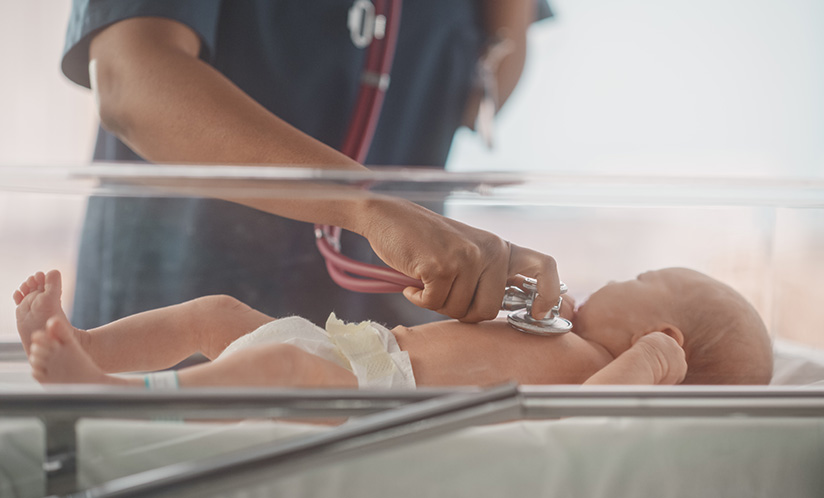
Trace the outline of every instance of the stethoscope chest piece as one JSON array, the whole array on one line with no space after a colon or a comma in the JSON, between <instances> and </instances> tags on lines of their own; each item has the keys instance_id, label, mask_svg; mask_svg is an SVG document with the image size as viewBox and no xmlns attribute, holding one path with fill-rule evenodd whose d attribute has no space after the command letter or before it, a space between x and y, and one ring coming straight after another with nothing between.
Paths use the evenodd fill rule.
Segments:
<instances>
[{"instance_id":1,"label":"stethoscope chest piece","mask_svg":"<svg viewBox=\"0 0 824 498\"><path fill-rule=\"evenodd\" d=\"M572 329L572 323L568 320L559 316L552 316L542 319L534 319L525 308L509 314L507 318L509 324L518 331L531 334L546 336L544 335L562 334L568 332Z\"/></svg>"},{"instance_id":2,"label":"stethoscope chest piece","mask_svg":"<svg viewBox=\"0 0 824 498\"><path fill-rule=\"evenodd\" d=\"M531 316L531 308L537 293L537 281L528 277L523 284L523 289L515 286L508 287L502 309L516 310L509 314L507 319L509 324L515 329L522 332L536 335L545 336L567 333L572 329L572 322L560 316L560 309L563 297L559 298L558 302L547 317L542 319L536 319ZM561 294L567 293L567 286L561 282Z\"/></svg>"}]
</instances>

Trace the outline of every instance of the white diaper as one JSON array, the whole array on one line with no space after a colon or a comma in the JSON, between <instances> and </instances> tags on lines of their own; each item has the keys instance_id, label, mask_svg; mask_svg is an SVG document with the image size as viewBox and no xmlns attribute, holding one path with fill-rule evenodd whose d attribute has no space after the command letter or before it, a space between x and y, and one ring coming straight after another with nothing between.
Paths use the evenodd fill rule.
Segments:
<instances>
[{"instance_id":1,"label":"white diaper","mask_svg":"<svg viewBox=\"0 0 824 498\"><path fill-rule=\"evenodd\" d=\"M415 381L408 353L401 350L393 334L382 325L368 321L349 324L342 322L331 312L324 330L305 319L296 316L278 319L263 325L254 331L239 338L233 342L221 353L220 357L248 347L253 347L268 343L281 343L293 345L336 364L352 372L358 380L359 388L415 388Z\"/></svg>"}]
</instances>

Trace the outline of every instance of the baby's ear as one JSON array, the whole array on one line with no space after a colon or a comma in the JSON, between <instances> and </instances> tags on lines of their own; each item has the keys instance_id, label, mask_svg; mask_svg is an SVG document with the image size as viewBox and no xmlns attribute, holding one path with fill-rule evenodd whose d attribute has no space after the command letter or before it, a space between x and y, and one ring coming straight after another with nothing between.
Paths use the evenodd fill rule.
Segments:
<instances>
[{"instance_id":1,"label":"baby's ear","mask_svg":"<svg viewBox=\"0 0 824 498\"><path fill-rule=\"evenodd\" d=\"M635 333L631 340L631 344L635 344L641 337L653 332L661 332L671 337L682 347L684 346L684 336L681 330L677 327L668 323L663 323L653 329Z\"/></svg>"}]
</instances>

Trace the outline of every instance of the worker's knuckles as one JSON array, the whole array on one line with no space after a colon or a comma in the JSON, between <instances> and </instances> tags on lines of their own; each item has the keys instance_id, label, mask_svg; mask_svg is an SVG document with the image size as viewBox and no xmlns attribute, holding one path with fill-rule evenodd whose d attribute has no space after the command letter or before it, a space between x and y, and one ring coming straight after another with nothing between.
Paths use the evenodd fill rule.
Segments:
<instances>
[{"instance_id":1,"label":"worker's knuckles","mask_svg":"<svg viewBox=\"0 0 824 498\"><path fill-rule=\"evenodd\" d=\"M500 307L498 306L486 306L482 308L472 308L466 315L458 319L462 322L467 323L477 323L483 321L492 320L496 318Z\"/></svg>"},{"instance_id":2,"label":"worker's knuckles","mask_svg":"<svg viewBox=\"0 0 824 498\"><path fill-rule=\"evenodd\" d=\"M538 281L539 288L543 286L542 284L548 280L557 281L557 262L552 256L546 255L533 250L520 247L513 244L510 251L509 258L509 274L514 275L518 274L534 278Z\"/></svg>"},{"instance_id":3,"label":"worker's knuckles","mask_svg":"<svg viewBox=\"0 0 824 498\"><path fill-rule=\"evenodd\" d=\"M440 312L446 301L448 293L442 287L438 287L437 284L427 284L424 292L419 295L419 300L418 305L424 308Z\"/></svg>"},{"instance_id":4,"label":"worker's knuckles","mask_svg":"<svg viewBox=\"0 0 824 498\"><path fill-rule=\"evenodd\" d=\"M426 285L440 286L450 284L455 278L459 268L459 264L455 261L444 259L439 259L431 258L418 264L419 275ZM444 293L443 298L447 297Z\"/></svg>"}]
</instances>

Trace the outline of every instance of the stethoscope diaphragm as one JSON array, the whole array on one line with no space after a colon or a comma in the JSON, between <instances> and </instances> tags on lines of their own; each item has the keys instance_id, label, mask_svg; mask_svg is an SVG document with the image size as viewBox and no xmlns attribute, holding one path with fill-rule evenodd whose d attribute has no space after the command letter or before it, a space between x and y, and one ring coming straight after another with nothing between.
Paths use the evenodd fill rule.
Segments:
<instances>
[{"instance_id":1,"label":"stethoscope diaphragm","mask_svg":"<svg viewBox=\"0 0 824 498\"><path fill-rule=\"evenodd\" d=\"M507 321L512 327L521 332L542 336L546 335L561 334L571 331L572 327L572 323L568 320L559 316L552 316L542 319L534 319L525 308L508 314Z\"/></svg>"},{"instance_id":2,"label":"stethoscope diaphragm","mask_svg":"<svg viewBox=\"0 0 824 498\"><path fill-rule=\"evenodd\" d=\"M531 316L531 308L537 293L537 280L530 278L525 278L522 288L517 286L511 286L507 287L502 309L514 310L508 315L507 320L511 327L521 332L543 336L561 334L571 331L572 323L559 315L563 297L559 297L557 304L552 308L548 316L542 319L536 319ZM567 286L561 281L560 288L561 295L567 292Z\"/></svg>"}]
</instances>

